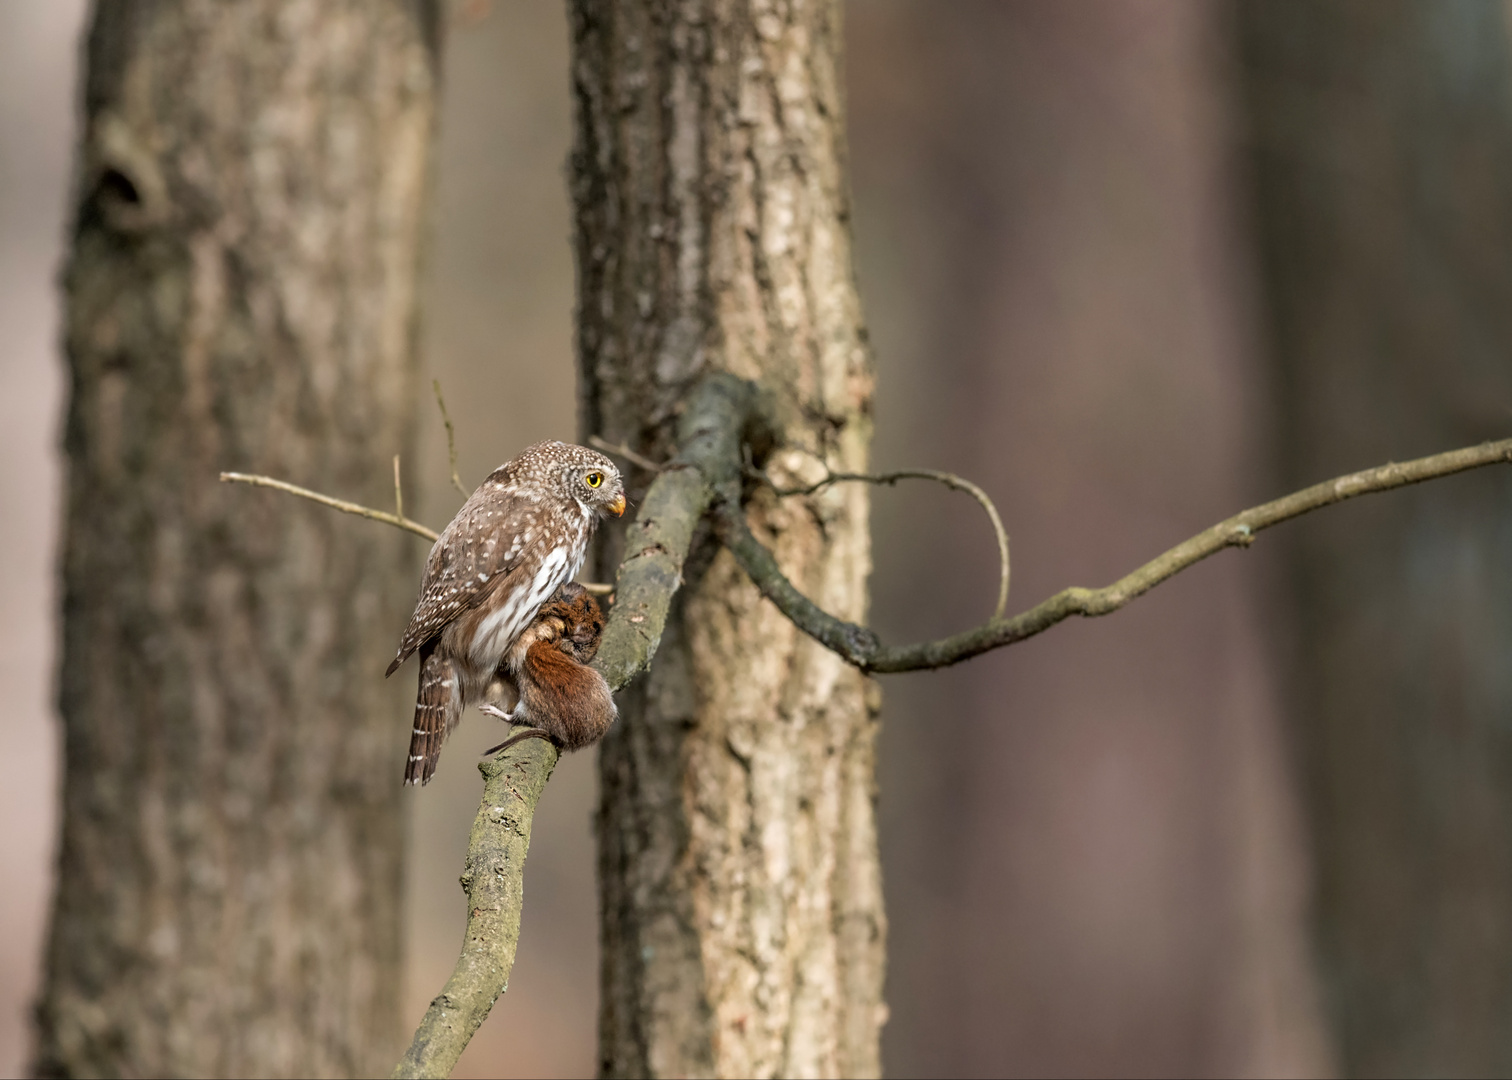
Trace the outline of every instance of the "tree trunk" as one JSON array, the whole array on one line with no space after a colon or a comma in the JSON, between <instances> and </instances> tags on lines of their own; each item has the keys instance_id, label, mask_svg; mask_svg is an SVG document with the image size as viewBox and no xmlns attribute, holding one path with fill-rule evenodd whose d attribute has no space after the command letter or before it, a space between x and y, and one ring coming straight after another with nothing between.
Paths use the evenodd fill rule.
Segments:
<instances>
[{"instance_id":1,"label":"tree trunk","mask_svg":"<svg viewBox=\"0 0 1512 1080\"><path fill-rule=\"evenodd\" d=\"M651 672L622 695L621 718L602 747L598 828L603 911L600 1069L607 1075L877 1075L885 928L874 826L874 755L879 697L866 679L790 626L713 543L697 543ZM779 431L767 468L778 484L866 467L872 373L851 272L842 108L838 3L788 7L712 2L599 4L576 0L572 8L577 139L573 160L584 430L665 457L681 395L700 373L720 369L756 381L769 393ZM828 611L863 622L869 561L866 490L848 484L809 498L777 500L769 488L750 487L749 519L795 583ZM600 571L613 571L623 534L611 532L601 550Z\"/></svg>"},{"instance_id":2,"label":"tree trunk","mask_svg":"<svg viewBox=\"0 0 1512 1080\"><path fill-rule=\"evenodd\" d=\"M66 437L69 471L63 566L64 647L60 686L66 753L59 879L47 956L36 1069L51 1075L351 1076L386 1069L398 1047L404 712L380 676L413 595L414 539L283 495L218 484L218 469L255 469L377 505L392 498L389 456L410 447L415 391L415 288L437 75L437 12L430 2L256 2L113 0L98 4L90 37L74 248L66 278L71 396Z\"/></svg>"},{"instance_id":3,"label":"tree trunk","mask_svg":"<svg viewBox=\"0 0 1512 1080\"><path fill-rule=\"evenodd\" d=\"M1347 1071L1356 1075L1500 1075L1512 1069L1512 811L1512 558L1512 478L1492 470L1328 511L1294 529L1300 741L1309 780L1318 880L1317 931L1325 981ZM1246 4L1240 9L1247 89L1256 137L1256 182L1283 418L1283 465L1292 486L1381 460L1404 458L1508 433L1512 383L1512 69L1504 4L1360 3Z\"/></svg>"}]
</instances>

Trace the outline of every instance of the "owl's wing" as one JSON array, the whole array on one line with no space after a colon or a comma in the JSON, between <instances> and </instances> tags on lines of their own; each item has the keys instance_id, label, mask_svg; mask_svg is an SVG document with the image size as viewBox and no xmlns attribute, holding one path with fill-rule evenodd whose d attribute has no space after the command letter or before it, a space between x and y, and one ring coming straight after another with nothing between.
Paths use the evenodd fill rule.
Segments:
<instances>
[{"instance_id":1,"label":"owl's wing","mask_svg":"<svg viewBox=\"0 0 1512 1080\"><path fill-rule=\"evenodd\" d=\"M489 480L470 497L431 549L422 583L420 599L404 633L398 650L385 675L391 675L406 659L456 617L483 600L522 561L535 539L535 506L508 484Z\"/></svg>"}]
</instances>

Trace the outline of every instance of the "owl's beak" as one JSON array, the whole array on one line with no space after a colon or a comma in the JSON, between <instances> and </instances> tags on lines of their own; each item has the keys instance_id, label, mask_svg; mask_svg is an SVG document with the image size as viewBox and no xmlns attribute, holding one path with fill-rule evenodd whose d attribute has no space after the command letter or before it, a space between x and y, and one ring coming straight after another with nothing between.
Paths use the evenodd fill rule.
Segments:
<instances>
[{"instance_id":1,"label":"owl's beak","mask_svg":"<svg viewBox=\"0 0 1512 1080\"><path fill-rule=\"evenodd\" d=\"M626 499L623 493L619 493L613 502L608 505L607 509L616 517L622 516L626 508Z\"/></svg>"}]
</instances>

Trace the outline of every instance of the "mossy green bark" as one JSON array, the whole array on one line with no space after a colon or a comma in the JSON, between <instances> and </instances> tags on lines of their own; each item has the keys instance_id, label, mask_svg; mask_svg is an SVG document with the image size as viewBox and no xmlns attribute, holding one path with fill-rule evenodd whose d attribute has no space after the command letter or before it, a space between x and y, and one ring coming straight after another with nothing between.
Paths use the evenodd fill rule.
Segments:
<instances>
[{"instance_id":1,"label":"mossy green bark","mask_svg":"<svg viewBox=\"0 0 1512 1080\"><path fill-rule=\"evenodd\" d=\"M534 811L559 757L557 749L545 740L530 739L479 765L485 780L484 795L470 833L468 854L461 882L468 895L468 916L464 943L454 971L420 1023L408 1051L394 1069L392 1077L447 1077L499 996L506 990L519 938L523 897L523 868L529 845Z\"/></svg>"},{"instance_id":2,"label":"mossy green bark","mask_svg":"<svg viewBox=\"0 0 1512 1080\"><path fill-rule=\"evenodd\" d=\"M717 494L730 498L739 495L742 438L757 417L755 386L725 373L715 373L702 379L688 396L678 429L678 453L650 486L634 520L626 529L623 557L616 574L615 598L595 663L616 692L647 667L660 642L673 596L683 582L682 571L696 529Z\"/></svg>"}]
</instances>

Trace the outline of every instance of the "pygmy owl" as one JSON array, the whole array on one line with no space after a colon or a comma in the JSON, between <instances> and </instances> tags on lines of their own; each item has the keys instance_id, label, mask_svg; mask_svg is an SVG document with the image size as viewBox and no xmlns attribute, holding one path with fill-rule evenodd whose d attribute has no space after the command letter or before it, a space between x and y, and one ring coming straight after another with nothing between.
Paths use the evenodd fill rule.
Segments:
<instances>
[{"instance_id":1,"label":"pygmy owl","mask_svg":"<svg viewBox=\"0 0 1512 1080\"><path fill-rule=\"evenodd\" d=\"M577 750L595 743L605 734L617 714L606 679L596 670L587 666L598 650L604 619L596 599L580 585L570 582L562 586L541 609L536 619L522 632L505 656L498 673L516 690L517 705L508 713L488 703L480 706L481 710L511 722L534 725L531 729L516 734L487 753L492 754L527 737L545 737L564 750Z\"/></svg>"},{"instance_id":2,"label":"pygmy owl","mask_svg":"<svg viewBox=\"0 0 1512 1080\"><path fill-rule=\"evenodd\" d=\"M583 563L589 538L602 514L622 515L626 503L619 471L608 458L589 448L554 441L536 444L490 474L462 506L430 551L417 605L387 675L418 650L421 664L411 743L405 774L406 783L427 783L434 772L444 738L456 727L466 706L482 702L504 656L559 586L575 577Z\"/></svg>"}]
</instances>

